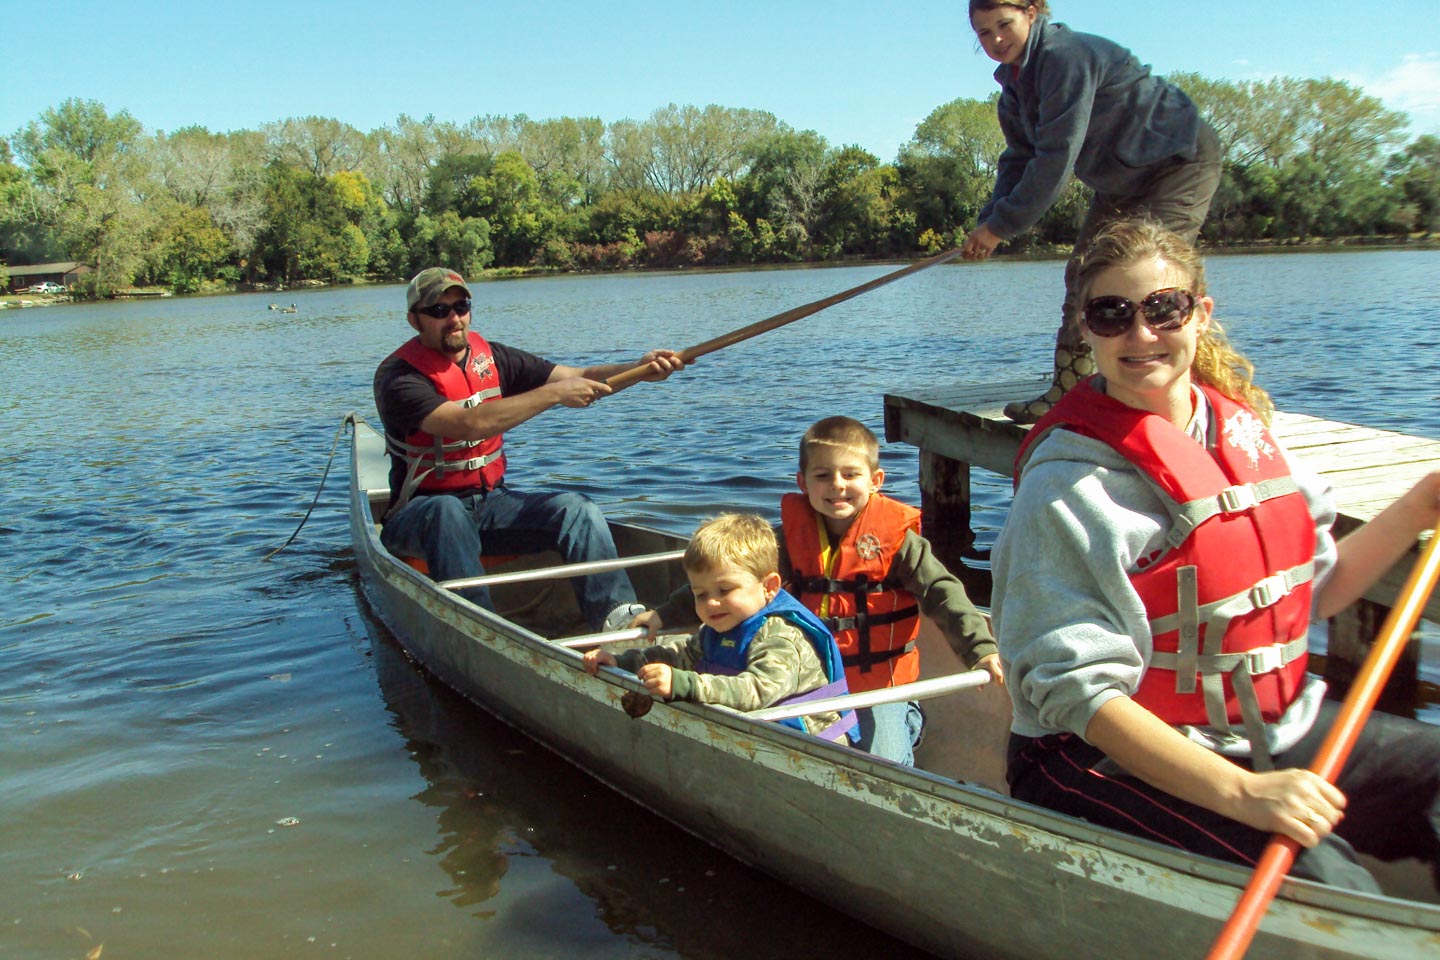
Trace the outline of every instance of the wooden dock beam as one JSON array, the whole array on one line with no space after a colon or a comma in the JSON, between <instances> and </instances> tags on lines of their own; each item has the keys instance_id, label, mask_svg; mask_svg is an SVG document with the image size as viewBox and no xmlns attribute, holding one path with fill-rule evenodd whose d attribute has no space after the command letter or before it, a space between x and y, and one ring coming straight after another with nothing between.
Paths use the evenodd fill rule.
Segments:
<instances>
[{"instance_id":1,"label":"wooden dock beam","mask_svg":"<svg viewBox=\"0 0 1440 960\"><path fill-rule=\"evenodd\" d=\"M973 465L1008 477L1027 427L1015 424L1003 415L1003 404L1014 398L1035 395L1048 380L1028 380L993 384L959 384L888 394L884 398L885 440L912 444L920 449L920 479L924 533L940 559L961 578L977 603L989 605L992 587L988 570L965 564L965 557L975 557L975 537L971 524L970 470ZM1278 411L1272 430L1287 447L1334 486L1338 514L1333 533L1341 538L1374 516L1427 473L1440 468L1440 441ZM1347 688L1418 554L1418 544L1374 585L1363 600L1330 621L1329 652L1323 674L1338 693ZM1419 637L1413 638L1385 693L1384 704L1391 713L1413 712L1418 685ZM1432 596L1422 616L1440 623L1440 597Z\"/></svg>"}]
</instances>

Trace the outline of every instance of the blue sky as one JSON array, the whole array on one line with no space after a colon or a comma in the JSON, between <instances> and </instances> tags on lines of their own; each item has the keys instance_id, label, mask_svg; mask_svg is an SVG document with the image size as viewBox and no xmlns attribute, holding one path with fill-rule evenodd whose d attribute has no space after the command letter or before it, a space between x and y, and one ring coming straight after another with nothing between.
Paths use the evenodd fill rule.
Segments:
<instances>
[{"instance_id":1,"label":"blue sky","mask_svg":"<svg viewBox=\"0 0 1440 960\"><path fill-rule=\"evenodd\" d=\"M857 143L889 161L931 109L954 98L989 96L993 64L975 50L961 1L749 0L662 3L526 0L507 2L271 2L66 2L47 14L31 0L0 0L0 21L13 31L0 58L0 135L8 135L69 97L99 100L112 112L125 108L151 131L199 124L216 131L249 128L293 116L332 116L369 132L404 114L460 122L485 114L643 119L667 103L766 109L797 129L814 129L834 145ZM1435 0L1397 0L1364 6L1327 0L1192 1L1052 0L1056 19L1125 44L1159 73L1182 70L1230 80L1332 76L1347 80L1412 118L1410 133L1440 133L1440 11Z\"/></svg>"}]
</instances>

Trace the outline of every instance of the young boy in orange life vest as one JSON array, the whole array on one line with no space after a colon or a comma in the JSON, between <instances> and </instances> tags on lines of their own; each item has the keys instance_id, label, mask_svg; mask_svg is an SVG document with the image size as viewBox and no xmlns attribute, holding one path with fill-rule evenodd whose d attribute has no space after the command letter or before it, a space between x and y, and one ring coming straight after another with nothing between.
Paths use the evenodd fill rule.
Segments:
<instances>
[{"instance_id":1,"label":"young boy in orange life vest","mask_svg":"<svg viewBox=\"0 0 1440 960\"><path fill-rule=\"evenodd\" d=\"M851 693L911 682L919 678L919 653L915 646L920 614L930 617L968 667L980 667L1004 683L997 648L984 618L971 602L961 582L933 555L929 543L920 534L920 511L879 493L885 474L879 466L879 444L873 432L854 419L834 415L810 426L800 441L797 482L802 492L784 495L781 505L780 572L790 591L829 626L839 644ZM911 766L924 719L915 702L899 702L858 710L858 747L878 756ZM638 615L631 624L657 631L665 624L686 625L695 617L687 591L680 590L658 609Z\"/></svg>"}]
</instances>

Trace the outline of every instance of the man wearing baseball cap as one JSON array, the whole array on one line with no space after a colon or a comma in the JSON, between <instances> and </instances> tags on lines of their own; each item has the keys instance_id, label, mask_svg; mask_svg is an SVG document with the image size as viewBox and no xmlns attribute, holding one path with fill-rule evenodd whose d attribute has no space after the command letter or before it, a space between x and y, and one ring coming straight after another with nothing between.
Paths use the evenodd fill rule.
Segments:
<instances>
[{"instance_id":1,"label":"man wearing baseball cap","mask_svg":"<svg viewBox=\"0 0 1440 960\"><path fill-rule=\"evenodd\" d=\"M660 381L686 365L673 350L652 350L634 364L603 364L580 368L557 364L527 352L486 340L470 328L472 297L466 281L454 271L436 266L417 273L406 290L407 320L416 335L378 365L373 388L391 459L391 501L381 540L394 555L423 558L436 581L480 576L484 555L510 555L556 548L568 564L614 558L617 552L600 508L580 493L522 492L506 486L503 433L556 406L584 408L613 390L603 381L640 364L649 368L644 380ZM572 578L582 613L598 630L623 626L642 609L623 570ZM460 589L471 602L493 609L486 587Z\"/></svg>"}]
</instances>

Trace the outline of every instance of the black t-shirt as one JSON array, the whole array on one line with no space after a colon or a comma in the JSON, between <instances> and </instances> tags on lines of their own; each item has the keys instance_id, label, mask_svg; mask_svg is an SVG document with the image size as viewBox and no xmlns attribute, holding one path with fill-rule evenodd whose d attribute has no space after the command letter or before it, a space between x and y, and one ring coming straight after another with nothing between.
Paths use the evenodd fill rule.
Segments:
<instances>
[{"instance_id":1,"label":"black t-shirt","mask_svg":"<svg viewBox=\"0 0 1440 960\"><path fill-rule=\"evenodd\" d=\"M409 363L392 354L383 361L376 370L373 385L376 407L387 434L401 440L417 429L427 416L446 401L432 382ZM491 341L490 345L496 365L502 397L525 393L546 383L556 364L531 353ZM398 490L405 473L404 463L393 456L390 477L392 494ZM468 349L462 363L470 361Z\"/></svg>"}]
</instances>

